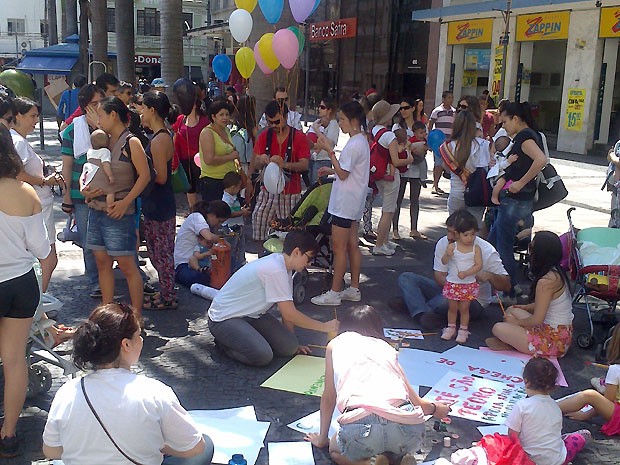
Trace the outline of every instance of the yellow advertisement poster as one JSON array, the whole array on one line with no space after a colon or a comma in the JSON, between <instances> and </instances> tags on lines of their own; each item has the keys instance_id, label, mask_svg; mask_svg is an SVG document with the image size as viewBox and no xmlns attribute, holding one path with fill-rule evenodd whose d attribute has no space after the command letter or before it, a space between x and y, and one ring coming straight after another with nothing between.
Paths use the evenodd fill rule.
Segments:
<instances>
[{"instance_id":1,"label":"yellow advertisement poster","mask_svg":"<svg viewBox=\"0 0 620 465\"><path fill-rule=\"evenodd\" d=\"M567 39L570 20L570 11L563 11L561 12L541 13L537 14L521 15L517 17L516 41L531 41L548 40Z\"/></svg>"},{"instance_id":2,"label":"yellow advertisement poster","mask_svg":"<svg viewBox=\"0 0 620 465\"><path fill-rule=\"evenodd\" d=\"M458 21L448 23L448 44L451 45L465 44L482 43L489 43L492 41L493 19L481 19L477 20Z\"/></svg>"},{"instance_id":3,"label":"yellow advertisement poster","mask_svg":"<svg viewBox=\"0 0 620 465\"><path fill-rule=\"evenodd\" d=\"M493 79L490 91L490 95L497 103L501 88L501 74L502 66L504 45L495 47L494 58L492 64L492 75Z\"/></svg>"},{"instance_id":4,"label":"yellow advertisement poster","mask_svg":"<svg viewBox=\"0 0 620 465\"><path fill-rule=\"evenodd\" d=\"M604 38L609 38L620 37L620 6L615 6L613 7L609 7L601 8L599 31L599 37Z\"/></svg>"},{"instance_id":5,"label":"yellow advertisement poster","mask_svg":"<svg viewBox=\"0 0 620 465\"><path fill-rule=\"evenodd\" d=\"M581 131L583 126L583 122L585 111L586 89L582 88L568 88L566 113L565 128L572 131Z\"/></svg>"},{"instance_id":6,"label":"yellow advertisement poster","mask_svg":"<svg viewBox=\"0 0 620 465\"><path fill-rule=\"evenodd\" d=\"M477 70L464 70L463 74L463 78L462 87L475 87L477 86L477 82L478 74Z\"/></svg>"}]
</instances>

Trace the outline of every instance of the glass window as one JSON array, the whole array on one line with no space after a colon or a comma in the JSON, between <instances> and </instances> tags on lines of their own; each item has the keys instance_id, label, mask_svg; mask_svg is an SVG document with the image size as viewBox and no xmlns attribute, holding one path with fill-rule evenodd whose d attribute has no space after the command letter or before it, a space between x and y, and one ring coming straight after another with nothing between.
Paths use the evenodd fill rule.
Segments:
<instances>
[{"instance_id":1,"label":"glass window","mask_svg":"<svg viewBox=\"0 0 620 465\"><path fill-rule=\"evenodd\" d=\"M9 35L13 35L17 33L21 34L25 33L25 19L9 18L7 21L7 30Z\"/></svg>"},{"instance_id":2,"label":"glass window","mask_svg":"<svg viewBox=\"0 0 620 465\"><path fill-rule=\"evenodd\" d=\"M116 32L115 25L115 8L107 8L107 31L110 32Z\"/></svg>"}]
</instances>

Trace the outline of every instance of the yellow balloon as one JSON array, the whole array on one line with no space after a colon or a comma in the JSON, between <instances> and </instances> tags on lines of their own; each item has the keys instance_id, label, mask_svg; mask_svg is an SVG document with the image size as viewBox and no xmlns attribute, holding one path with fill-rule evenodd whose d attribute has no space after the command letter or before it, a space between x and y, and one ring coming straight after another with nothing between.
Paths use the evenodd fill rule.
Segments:
<instances>
[{"instance_id":1,"label":"yellow balloon","mask_svg":"<svg viewBox=\"0 0 620 465\"><path fill-rule=\"evenodd\" d=\"M237 52L235 56L235 63L238 70L242 77L249 79L255 69L256 63L252 49L248 47L241 47Z\"/></svg>"},{"instance_id":2,"label":"yellow balloon","mask_svg":"<svg viewBox=\"0 0 620 465\"><path fill-rule=\"evenodd\" d=\"M255 8L257 4L257 0L235 0L235 4L237 8L246 10L251 13L252 13Z\"/></svg>"},{"instance_id":3,"label":"yellow balloon","mask_svg":"<svg viewBox=\"0 0 620 465\"><path fill-rule=\"evenodd\" d=\"M274 33L265 33L259 40L258 45L258 49L261 56L264 62L267 67L273 70L277 69L281 65L273 50L272 44L273 42Z\"/></svg>"}]
</instances>

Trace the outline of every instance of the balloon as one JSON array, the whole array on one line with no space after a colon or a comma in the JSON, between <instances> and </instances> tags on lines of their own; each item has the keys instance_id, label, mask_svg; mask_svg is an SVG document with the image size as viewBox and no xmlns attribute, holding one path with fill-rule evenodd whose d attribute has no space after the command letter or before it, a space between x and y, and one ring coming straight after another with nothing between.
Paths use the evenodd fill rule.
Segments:
<instances>
[{"instance_id":1,"label":"balloon","mask_svg":"<svg viewBox=\"0 0 620 465\"><path fill-rule=\"evenodd\" d=\"M15 69L9 69L0 73L0 83L12 90L16 96L26 97L30 99L34 99L34 87L33 82L30 76L23 72Z\"/></svg>"},{"instance_id":2,"label":"balloon","mask_svg":"<svg viewBox=\"0 0 620 465\"><path fill-rule=\"evenodd\" d=\"M291 30L296 36L298 41L299 49L298 56L301 56L302 53L305 45L305 37L304 33L297 27L295 26L291 26L287 28L287 29Z\"/></svg>"},{"instance_id":3,"label":"balloon","mask_svg":"<svg viewBox=\"0 0 620 465\"><path fill-rule=\"evenodd\" d=\"M200 168L201 168L201 162L200 153L196 153L193 159L194 163Z\"/></svg>"},{"instance_id":4,"label":"balloon","mask_svg":"<svg viewBox=\"0 0 620 465\"><path fill-rule=\"evenodd\" d=\"M439 154L439 148L444 141L445 143L445 134L441 130L437 129L433 129L433 130L429 132L427 139L428 146L437 154Z\"/></svg>"},{"instance_id":5,"label":"balloon","mask_svg":"<svg viewBox=\"0 0 620 465\"><path fill-rule=\"evenodd\" d=\"M257 4L257 0L235 0L235 4L238 9L243 9L249 12L250 13L252 13L255 8Z\"/></svg>"},{"instance_id":6,"label":"balloon","mask_svg":"<svg viewBox=\"0 0 620 465\"><path fill-rule=\"evenodd\" d=\"M279 166L274 162L270 162L265 168L263 172L263 183L265 188L270 194L277 195L281 193L284 189L286 180L282 171Z\"/></svg>"},{"instance_id":7,"label":"balloon","mask_svg":"<svg viewBox=\"0 0 620 465\"><path fill-rule=\"evenodd\" d=\"M229 57L223 54L220 54L213 58L212 68L216 76L220 81L225 82L229 79L232 69L232 63Z\"/></svg>"},{"instance_id":8,"label":"balloon","mask_svg":"<svg viewBox=\"0 0 620 465\"><path fill-rule=\"evenodd\" d=\"M237 52L235 56L235 63L238 70L242 77L248 80L253 73L255 68L256 62L252 49L248 47L241 47Z\"/></svg>"},{"instance_id":9,"label":"balloon","mask_svg":"<svg viewBox=\"0 0 620 465\"><path fill-rule=\"evenodd\" d=\"M253 24L252 18L249 12L244 9L237 9L230 15L229 24L231 34L236 41L242 43L247 40L252 30Z\"/></svg>"},{"instance_id":10,"label":"balloon","mask_svg":"<svg viewBox=\"0 0 620 465\"><path fill-rule=\"evenodd\" d=\"M180 108L182 113L185 115L189 115L192 111L195 105L196 99L196 88L192 81L186 78L180 78L173 84L173 93Z\"/></svg>"},{"instance_id":11,"label":"balloon","mask_svg":"<svg viewBox=\"0 0 620 465\"><path fill-rule=\"evenodd\" d=\"M320 3L320 0L316 0L312 10L310 14L311 15L316 11Z\"/></svg>"},{"instance_id":12,"label":"balloon","mask_svg":"<svg viewBox=\"0 0 620 465\"><path fill-rule=\"evenodd\" d=\"M295 20L299 23L304 22L313 10L316 2L316 0L289 0L290 9Z\"/></svg>"},{"instance_id":13,"label":"balloon","mask_svg":"<svg viewBox=\"0 0 620 465\"><path fill-rule=\"evenodd\" d=\"M277 57L274 52L273 47L273 43L274 33L266 33L259 39L258 44L258 49L262 59L264 63L269 69L274 70L279 67L280 63Z\"/></svg>"},{"instance_id":14,"label":"balloon","mask_svg":"<svg viewBox=\"0 0 620 465\"><path fill-rule=\"evenodd\" d=\"M296 35L288 29L280 29L273 35L272 48L277 58L284 68L288 70L294 67L298 56L299 44Z\"/></svg>"},{"instance_id":15,"label":"balloon","mask_svg":"<svg viewBox=\"0 0 620 465\"><path fill-rule=\"evenodd\" d=\"M271 69L266 65L261 56L258 47L259 47L259 43L257 42L254 47L254 57L256 62L261 70L265 75L269 75L273 73L274 70Z\"/></svg>"},{"instance_id":16,"label":"balloon","mask_svg":"<svg viewBox=\"0 0 620 465\"><path fill-rule=\"evenodd\" d=\"M268 23L272 24L276 24L280 20L283 10L284 4L284 0L258 0L259 6L264 16Z\"/></svg>"}]
</instances>

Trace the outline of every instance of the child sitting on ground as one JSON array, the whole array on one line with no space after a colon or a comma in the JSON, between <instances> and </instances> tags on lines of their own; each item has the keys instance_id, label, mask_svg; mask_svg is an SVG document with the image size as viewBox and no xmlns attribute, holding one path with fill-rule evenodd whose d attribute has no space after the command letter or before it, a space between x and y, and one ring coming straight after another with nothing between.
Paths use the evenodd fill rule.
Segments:
<instances>
[{"instance_id":1,"label":"child sitting on ground","mask_svg":"<svg viewBox=\"0 0 620 465\"><path fill-rule=\"evenodd\" d=\"M507 190L512 182L512 180L508 180L507 173L509 167L517 158L516 154L507 155L512 147L513 144L510 138L506 136L500 136L495 140L494 145L496 152L494 156L496 163L489 171L487 175L487 179L491 179L491 183L494 184L491 200L495 205L500 205L499 196L502 190Z\"/></svg>"},{"instance_id":2,"label":"child sitting on ground","mask_svg":"<svg viewBox=\"0 0 620 465\"><path fill-rule=\"evenodd\" d=\"M189 260L189 265L191 269L198 271L202 273L209 273L209 271L211 260L212 250L213 243L207 240L199 234L197 237L198 241L198 245L195 247L193 255Z\"/></svg>"},{"instance_id":3,"label":"child sitting on ground","mask_svg":"<svg viewBox=\"0 0 620 465\"><path fill-rule=\"evenodd\" d=\"M228 204L231 209L231 213L230 218L223 224L234 231L235 235L229 239L232 250L231 260L233 273L246 263L245 254L245 237L243 232L244 218L251 215L251 210L246 206L242 207L239 198L239 194L243 186L243 180L241 175L234 171L226 173L223 179L224 192L222 200Z\"/></svg>"},{"instance_id":4,"label":"child sitting on ground","mask_svg":"<svg viewBox=\"0 0 620 465\"><path fill-rule=\"evenodd\" d=\"M91 142L92 148L87 151L87 162L96 165L95 160L99 161L102 168L108 179L109 185L114 184L115 180L111 166L111 152L108 147L109 145L109 137L107 133L99 129L91 132ZM115 199L115 193L110 191L110 187L103 189L106 193L106 202L109 208L114 203Z\"/></svg>"},{"instance_id":5,"label":"child sitting on ground","mask_svg":"<svg viewBox=\"0 0 620 465\"><path fill-rule=\"evenodd\" d=\"M601 428L601 432L607 436L620 435L620 392L619 388L620 382L620 324L617 324L614 330L607 349L607 358L610 365L605 380L605 388L604 395L592 389L582 391L572 396L559 401L558 405L563 413L573 420L587 421L598 415L604 418L606 422ZM587 405L594 407L584 412L580 409Z\"/></svg>"}]
</instances>

